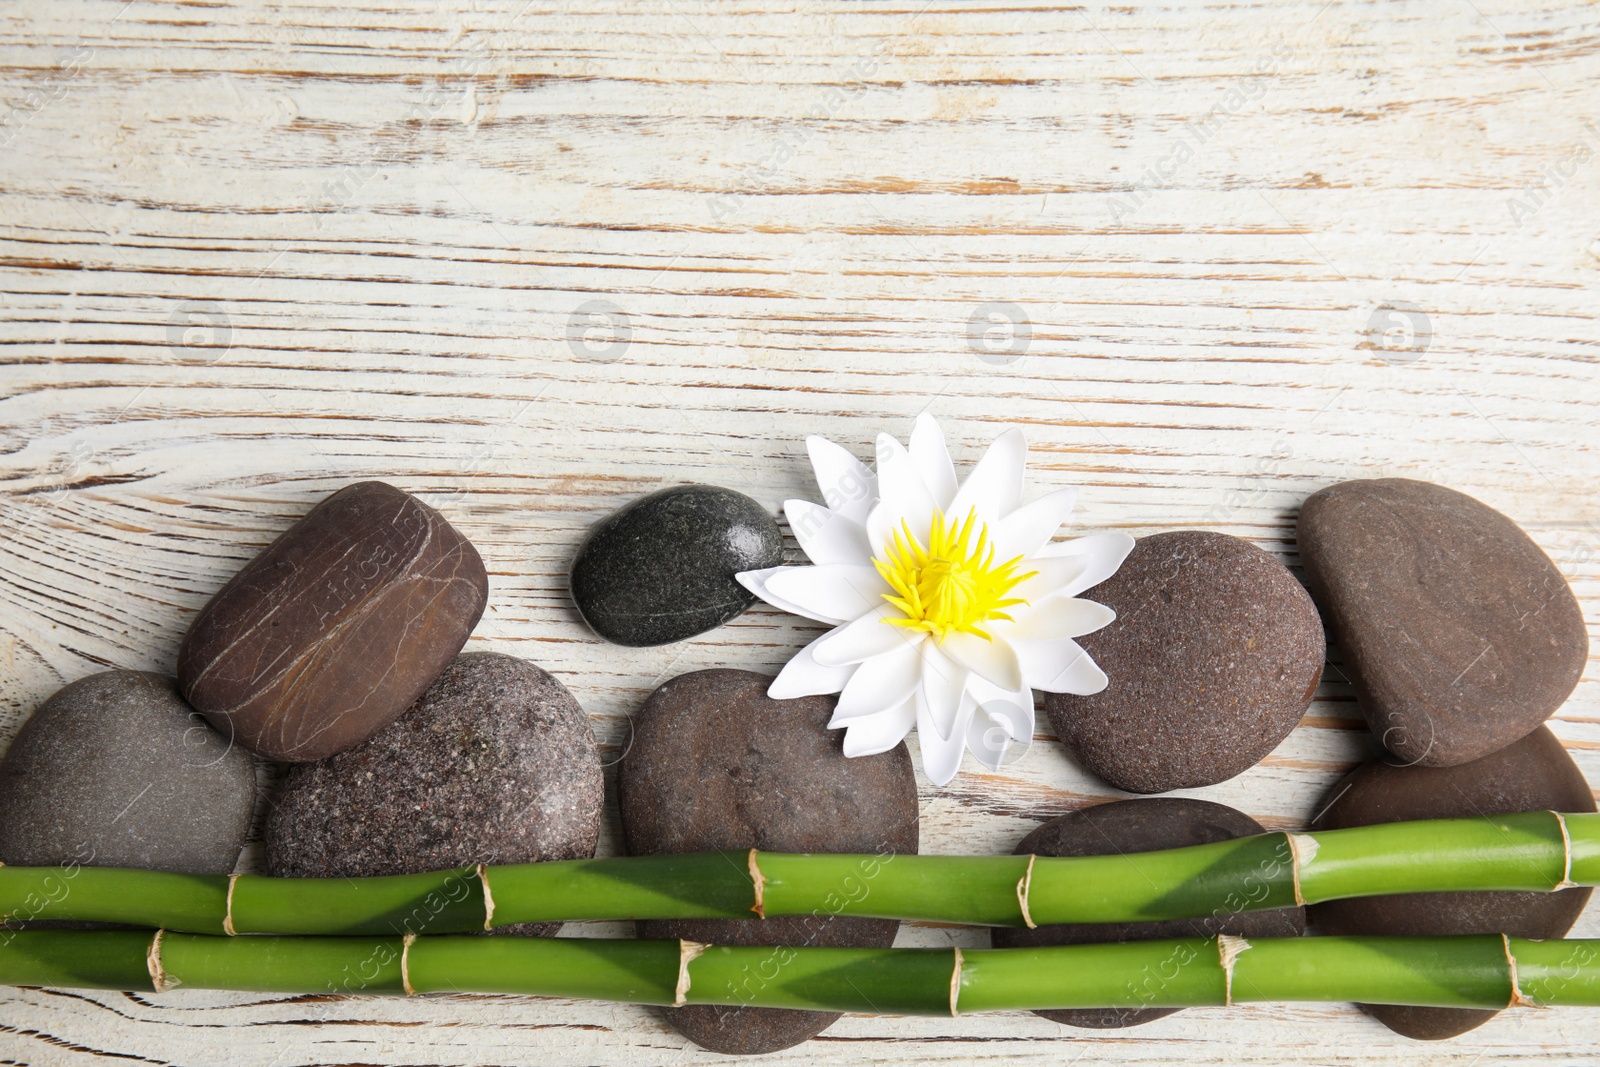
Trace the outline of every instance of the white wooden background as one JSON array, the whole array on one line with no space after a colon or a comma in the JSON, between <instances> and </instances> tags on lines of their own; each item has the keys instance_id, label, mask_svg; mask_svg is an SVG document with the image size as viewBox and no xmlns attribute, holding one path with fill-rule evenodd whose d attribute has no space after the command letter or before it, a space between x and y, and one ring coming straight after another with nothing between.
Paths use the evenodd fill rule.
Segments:
<instances>
[{"instance_id":1,"label":"white wooden background","mask_svg":"<svg viewBox=\"0 0 1600 1067\"><path fill-rule=\"evenodd\" d=\"M1006 420L1025 425L1034 447L1034 489L1082 485L1078 530L1212 527L1250 538L1295 565L1294 512L1304 495L1337 479L1395 474L1445 481L1510 513L1556 558L1600 628L1600 9L1579 0L1052 5L1044 0L388 0L13 0L0 6L0 679L0 746L55 687L106 666L170 670L187 620L230 573L319 498L350 480L379 476L426 497L475 541L491 567L491 607L471 644L532 658L572 687L614 755L644 695L670 675L716 664L774 670L812 631L765 608L690 643L651 651L608 647L586 633L565 600L563 571L585 526L638 494L685 480L730 485L772 506L811 489L801 438L820 431L869 456L872 437L932 409L967 462ZM0 1064L678 1064L719 1062L637 1008L493 996L400 1001L183 992L160 996L25 990L0 992ZM1591 1064L1600 1054L1600 1011L1518 1012L1447 1044L1408 1044L1347 1005L1195 1010L1125 1033L1074 1031L1023 1013L947 1020L851 1018L771 1063L1501 1063ZM1107 794L1043 734L1021 763L921 792L925 852L1007 851L1034 822ZM1369 743L1336 669L1301 727L1261 767L1197 795L1239 806L1271 827L1297 827ZM1600 783L1600 667L1593 665L1553 728ZM902 944L983 944L975 931L909 927ZM1576 931L1600 936L1600 905Z\"/></svg>"}]
</instances>

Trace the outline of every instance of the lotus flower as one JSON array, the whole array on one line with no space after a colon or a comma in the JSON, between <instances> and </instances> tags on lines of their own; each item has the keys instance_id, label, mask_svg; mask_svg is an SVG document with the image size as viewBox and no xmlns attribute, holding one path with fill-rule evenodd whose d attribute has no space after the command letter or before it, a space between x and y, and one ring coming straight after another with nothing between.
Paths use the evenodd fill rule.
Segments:
<instances>
[{"instance_id":1,"label":"lotus flower","mask_svg":"<svg viewBox=\"0 0 1600 1067\"><path fill-rule=\"evenodd\" d=\"M886 752L916 728L924 771L937 786L953 778L967 749L986 767L998 769L1014 742L1030 743L1035 719L1033 690L1087 695L1102 691L1108 679L1075 639L1113 622L1113 610L1078 595L1114 574L1135 543L1126 533L1106 533L1053 542L1070 513L1077 490L1063 489L1022 504L1027 445L1019 429L1005 430L960 484L937 420L925 413L917 419L908 448L886 433L878 437L875 473L838 445L813 435L806 444L826 506L796 499L785 502L785 514L811 564L741 572L737 580L774 607L833 626L792 658L768 689L774 699L840 693L829 727L845 729L843 752L852 757Z\"/></svg>"}]
</instances>

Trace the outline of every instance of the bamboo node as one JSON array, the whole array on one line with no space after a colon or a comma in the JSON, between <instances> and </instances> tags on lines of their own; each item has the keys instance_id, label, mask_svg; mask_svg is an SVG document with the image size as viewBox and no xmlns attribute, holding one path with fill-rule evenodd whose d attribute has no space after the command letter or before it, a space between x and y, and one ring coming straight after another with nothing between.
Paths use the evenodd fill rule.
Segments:
<instances>
[{"instance_id":1,"label":"bamboo node","mask_svg":"<svg viewBox=\"0 0 1600 1067\"><path fill-rule=\"evenodd\" d=\"M147 970L151 979L154 992L163 993L181 984L181 981L171 977L165 972L161 959L161 943L166 931L158 928L153 937L146 955Z\"/></svg>"},{"instance_id":2,"label":"bamboo node","mask_svg":"<svg viewBox=\"0 0 1600 1067\"><path fill-rule=\"evenodd\" d=\"M747 861L748 869L753 884L754 902L750 910L760 918L765 920L764 901L765 877L759 867L758 860L758 850L752 847L748 853Z\"/></svg>"},{"instance_id":3,"label":"bamboo node","mask_svg":"<svg viewBox=\"0 0 1600 1067\"><path fill-rule=\"evenodd\" d=\"M1520 989L1520 984L1517 961L1512 951L1508 936L1502 932L1502 942L1508 969L1508 975L1510 986L1510 995L1507 1007L1537 1007L1537 1002L1525 995Z\"/></svg>"},{"instance_id":4,"label":"bamboo node","mask_svg":"<svg viewBox=\"0 0 1600 1067\"><path fill-rule=\"evenodd\" d=\"M476 866L476 875L481 884L485 914L483 926L485 931L491 930L495 905L490 886L486 864L480 862Z\"/></svg>"},{"instance_id":5,"label":"bamboo node","mask_svg":"<svg viewBox=\"0 0 1600 1067\"><path fill-rule=\"evenodd\" d=\"M952 949L954 955L949 997L950 1003L950 1013L952 1017L959 1017L958 1002L964 959L962 952L958 946Z\"/></svg>"},{"instance_id":6,"label":"bamboo node","mask_svg":"<svg viewBox=\"0 0 1600 1067\"><path fill-rule=\"evenodd\" d=\"M1561 835L1563 850L1563 868L1561 880L1552 887L1552 892L1574 887L1578 884L1572 880L1573 847L1568 825L1562 813L1552 811Z\"/></svg>"},{"instance_id":7,"label":"bamboo node","mask_svg":"<svg viewBox=\"0 0 1600 1067\"><path fill-rule=\"evenodd\" d=\"M233 908L235 887L240 876L236 873L230 876L227 889L225 914L223 919L222 926L225 934L231 937L237 934L232 915Z\"/></svg>"},{"instance_id":8,"label":"bamboo node","mask_svg":"<svg viewBox=\"0 0 1600 1067\"><path fill-rule=\"evenodd\" d=\"M678 975L674 995L673 1007L681 1007L686 1005L691 983L689 971L689 964L711 946L707 944L683 939L679 940L680 949Z\"/></svg>"},{"instance_id":9,"label":"bamboo node","mask_svg":"<svg viewBox=\"0 0 1600 1067\"><path fill-rule=\"evenodd\" d=\"M1221 933L1217 940L1220 964L1223 970L1224 984L1224 1006L1231 1006L1231 996L1235 966L1238 956L1252 947L1246 938Z\"/></svg>"},{"instance_id":10,"label":"bamboo node","mask_svg":"<svg viewBox=\"0 0 1600 1067\"><path fill-rule=\"evenodd\" d=\"M1032 920L1029 904L1029 896L1036 855L1030 854L1024 874L1017 884L1016 891L1022 919L1027 929L1035 929L1038 925Z\"/></svg>"},{"instance_id":11,"label":"bamboo node","mask_svg":"<svg viewBox=\"0 0 1600 1067\"><path fill-rule=\"evenodd\" d=\"M1314 859L1320 845L1313 835L1287 832L1285 834L1291 856L1292 885L1295 904L1304 907L1307 903L1302 890L1302 872Z\"/></svg>"},{"instance_id":12,"label":"bamboo node","mask_svg":"<svg viewBox=\"0 0 1600 1067\"><path fill-rule=\"evenodd\" d=\"M404 936L402 942L402 950L400 956L400 968L403 990L406 996L413 996L418 994L412 984L409 975L409 952L418 935L408 931Z\"/></svg>"}]
</instances>

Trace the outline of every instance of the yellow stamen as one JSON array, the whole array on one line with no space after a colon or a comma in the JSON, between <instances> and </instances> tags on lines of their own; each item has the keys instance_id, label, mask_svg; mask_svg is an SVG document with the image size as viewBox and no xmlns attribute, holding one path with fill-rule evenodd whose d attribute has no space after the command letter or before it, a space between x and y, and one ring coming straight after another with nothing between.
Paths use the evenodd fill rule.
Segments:
<instances>
[{"instance_id":1,"label":"yellow stamen","mask_svg":"<svg viewBox=\"0 0 1600 1067\"><path fill-rule=\"evenodd\" d=\"M1006 597L1018 584L1039 572L1016 573L1024 557L1018 556L997 566L987 527L972 508L963 523L948 522L940 509L934 512L926 549L905 520L893 533L893 540L872 563L894 592L883 597L904 615L883 620L892 625L929 632L941 643L954 631L992 639L984 624L996 620L1012 621L1004 609L1027 603L1024 599Z\"/></svg>"}]
</instances>

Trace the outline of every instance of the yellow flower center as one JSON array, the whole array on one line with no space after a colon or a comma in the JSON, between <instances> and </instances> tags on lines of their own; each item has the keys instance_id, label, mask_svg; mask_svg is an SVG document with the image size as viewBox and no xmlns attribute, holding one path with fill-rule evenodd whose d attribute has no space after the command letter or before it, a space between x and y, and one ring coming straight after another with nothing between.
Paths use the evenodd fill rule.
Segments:
<instances>
[{"instance_id":1,"label":"yellow flower center","mask_svg":"<svg viewBox=\"0 0 1600 1067\"><path fill-rule=\"evenodd\" d=\"M1020 583L1038 572L1017 573L1021 555L997 565L986 525L978 519L974 507L963 523L947 522L941 510L935 510L926 548L918 539L905 520L894 534L894 543L884 547L880 556L873 559L874 566L894 592L883 597L905 616L884 618L888 624L931 633L940 643L953 632L964 632L991 639L983 624L996 620L1012 621L1007 608L1026 603L1026 599L1006 597Z\"/></svg>"}]
</instances>

